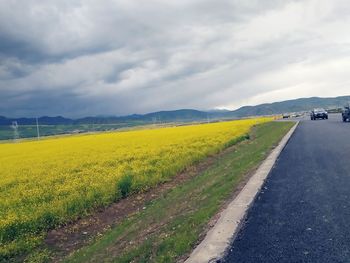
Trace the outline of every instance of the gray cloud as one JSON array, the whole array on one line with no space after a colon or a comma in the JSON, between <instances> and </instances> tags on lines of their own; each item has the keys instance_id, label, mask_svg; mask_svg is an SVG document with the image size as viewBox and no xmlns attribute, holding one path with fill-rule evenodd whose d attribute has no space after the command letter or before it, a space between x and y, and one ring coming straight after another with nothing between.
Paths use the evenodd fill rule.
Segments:
<instances>
[{"instance_id":1,"label":"gray cloud","mask_svg":"<svg viewBox=\"0 0 350 263\"><path fill-rule=\"evenodd\" d=\"M17 1L0 0L0 115L13 116L60 115L75 117L87 115L110 114L117 115L147 112L164 109L189 108L207 109L212 108L235 108L244 105L315 95L332 96L348 94L350 62L349 3L344 0L269 1L187 0L170 1L152 0L145 3L134 0L110 0L106 1L86 0L41 1L37 0Z\"/></svg>"}]
</instances>

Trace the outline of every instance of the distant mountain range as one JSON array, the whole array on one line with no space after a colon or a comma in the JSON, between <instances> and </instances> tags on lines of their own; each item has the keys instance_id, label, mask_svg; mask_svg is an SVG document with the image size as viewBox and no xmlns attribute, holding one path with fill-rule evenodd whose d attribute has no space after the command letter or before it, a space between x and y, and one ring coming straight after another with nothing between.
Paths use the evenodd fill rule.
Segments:
<instances>
[{"instance_id":1,"label":"distant mountain range","mask_svg":"<svg viewBox=\"0 0 350 263\"><path fill-rule=\"evenodd\" d=\"M272 103L265 104L261 104L256 106L245 106L238 109L233 112L238 116L246 116L265 115L286 113L295 112L309 111L315 108L322 108L329 109L342 108L350 102L350 96L339 96L341 97L325 98L314 97L308 98L303 98Z\"/></svg>"},{"instance_id":2,"label":"distant mountain range","mask_svg":"<svg viewBox=\"0 0 350 263\"><path fill-rule=\"evenodd\" d=\"M262 104L254 106L245 106L233 111L221 110L201 111L189 109L185 109L169 111L162 111L145 114L136 114L118 117L87 117L76 119L65 118L61 116L53 117L44 116L39 118L38 120L41 125L62 125L85 124L102 124L125 123L141 123L178 122L203 121L210 119L230 119L253 116L280 114L288 112L295 112L308 111L314 108L320 107L328 109L333 108L338 108L342 107L350 102L350 96L340 96L342 97L326 98L313 97L311 98L303 98L279 102ZM19 125L36 125L36 118L7 118L3 116L0 116L0 125L11 125L13 121L17 121Z\"/></svg>"}]
</instances>

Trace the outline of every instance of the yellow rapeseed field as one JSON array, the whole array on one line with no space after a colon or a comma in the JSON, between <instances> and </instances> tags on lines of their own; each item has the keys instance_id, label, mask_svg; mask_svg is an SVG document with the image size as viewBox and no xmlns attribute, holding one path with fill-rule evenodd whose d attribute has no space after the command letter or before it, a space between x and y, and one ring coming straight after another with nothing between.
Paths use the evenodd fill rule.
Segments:
<instances>
[{"instance_id":1,"label":"yellow rapeseed field","mask_svg":"<svg viewBox=\"0 0 350 263\"><path fill-rule=\"evenodd\" d=\"M8 143L0 144L0 257L8 256L14 253L23 252L30 249L38 243L47 230L89 212L94 207L106 205L132 192L141 191L169 179L187 166L235 142L247 134L253 125L272 120L268 118L254 119L155 129L73 136L17 143Z\"/></svg>"}]
</instances>

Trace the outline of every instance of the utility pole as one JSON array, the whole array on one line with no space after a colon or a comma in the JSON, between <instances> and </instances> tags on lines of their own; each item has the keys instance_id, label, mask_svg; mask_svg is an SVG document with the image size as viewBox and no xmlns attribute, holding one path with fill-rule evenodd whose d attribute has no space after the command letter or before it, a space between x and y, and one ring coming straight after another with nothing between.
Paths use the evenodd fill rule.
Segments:
<instances>
[{"instance_id":1,"label":"utility pole","mask_svg":"<svg viewBox=\"0 0 350 263\"><path fill-rule=\"evenodd\" d=\"M36 121L37 133L37 139L39 140L40 139L39 126L38 121L38 117L36 117Z\"/></svg>"},{"instance_id":2,"label":"utility pole","mask_svg":"<svg viewBox=\"0 0 350 263\"><path fill-rule=\"evenodd\" d=\"M19 138L18 125L17 121L13 121L11 127L14 131L14 142L16 142Z\"/></svg>"}]
</instances>

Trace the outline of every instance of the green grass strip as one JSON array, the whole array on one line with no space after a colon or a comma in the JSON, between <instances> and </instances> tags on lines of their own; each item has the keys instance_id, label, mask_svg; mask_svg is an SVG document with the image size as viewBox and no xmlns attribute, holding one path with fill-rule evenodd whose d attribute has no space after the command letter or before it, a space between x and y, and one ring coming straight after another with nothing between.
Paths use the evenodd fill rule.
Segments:
<instances>
[{"instance_id":1,"label":"green grass strip","mask_svg":"<svg viewBox=\"0 0 350 263\"><path fill-rule=\"evenodd\" d=\"M257 167L267 156L271 149L275 146L295 123L289 122L271 122L255 127L250 135L250 139L237 145L233 151L229 151L216 161L209 169L185 183L176 187L163 196L148 204L144 210L130 217L109 231L90 245L79 250L65 261L69 262L174 262L182 256L188 254L194 247L212 217L219 211L222 206L231 196L235 188L248 172Z\"/></svg>"}]
</instances>

